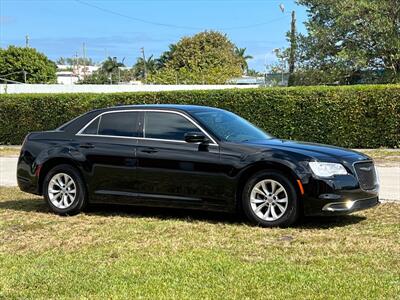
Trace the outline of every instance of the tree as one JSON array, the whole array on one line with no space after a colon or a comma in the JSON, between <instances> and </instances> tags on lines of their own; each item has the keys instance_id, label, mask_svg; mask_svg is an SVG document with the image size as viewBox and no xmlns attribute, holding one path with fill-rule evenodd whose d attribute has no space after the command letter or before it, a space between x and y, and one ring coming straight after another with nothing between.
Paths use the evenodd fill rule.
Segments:
<instances>
[{"instance_id":1,"label":"tree","mask_svg":"<svg viewBox=\"0 0 400 300\"><path fill-rule=\"evenodd\" d=\"M246 48L241 48L235 47L235 53L239 59L240 60L241 68L243 73L247 73L248 71L248 65L247 60L253 58L253 56L245 54Z\"/></svg>"},{"instance_id":2,"label":"tree","mask_svg":"<svg viewBox=\"0 0 400 300\"><path fill-rule=\"evenodd\" d=\"M84 78L78 81L78 84L108 84L110 83L110 79L109 75L100 69L97 70L92 73L92 74L84 76ZM118 81L116 80L112 82L116 83Z\"/></svg>"},{"instance_id":3,"label":"tree","mask_svg":"<svg viewBox=\"0 0 400 300\"><path fill-rule=\"evenodd\" d=\"M264 73L257 71L253 69L248 69L247 71L247 75L250 76L257 77L264 76Z\"/></svg>"},{"instance_id":4,"label":"tree","mask_svg":"<svg viewBox=\"0 0 400 300\"><path fill-rule=\"evenodd\" d=\"M78 84L110 84L110 75L106 73L101 69L98 69L98 70L89 75L85 76L83 79L78 82ZM113 84L117 84L121 82L127 82L131 81L134 77L132 69L121 69L117 71L119 72L115 72L111 74L112 78L111 83Z\"/></svg>"},{"instance_id":5,"label":"tree","mask_svg":"<svg viewBox=\"0 0 400 300\"><path fill-rule=\"evenodd\" d=\"M123 60L122 62L118 62L117 57L112 57L114 58L109 57L102 63L101 70L109 76L110 81L111 85L113 81L113 75L116 75L120 67L124 67Z\"/></svg>"},{"instance_id":6,"label":"tree","mask_svg":"<svg viewBox=\"0 0 400 300\"><path fill-rule=\"evenodd\" d=\"M56 83L56 67L55 63L48 59L43 53L39 53L35 48L10 46L6 49L0 49L0 77L3 78L19 82L25 82L25 78L27 83Z\"/></svg>"},{"instance_id":7,"label":"tree","mask_svg":"<svg viewBox=\"0 0 400 300\"><path fill-rule=\"evenodd\" d=\"M136 79L143 80L145 76L145 65L146 63L146 70L148 74L154 74L157 68L157 61L153 58L153 54L151 56L147 58L145 63L142 57L138 57L136 62L133 67L133 74Z\"/></svg>"},{"instance_id":8,"label":"tree","mask_svg":"<svg viewBox=\"0 0 400 300\"><path fill-rule=\"evenodd\" d=\"M226 35L215 31L203 31L191 37L183 37L170 51L163 59L162 68L153 75L148 78L149 82L169 84L175 83L198 84L221 84L225 83L230 79L241 75L241 61L235 53L235 45L228 39Z\"/></svg>"},{"instance_id":9,"label":"tree","mask_svg":"<svg viewBox=\"0 0 400 300\"><path fill-rule=\"evenodd\" d=\"M271 74L277 74L288 73L287 65L286 62L288 61L290 54L290 48L275 48L273 51L277 59L277 61L273 63L266 66L268 70L267 72Z\"/></svg>"},{"instance_id":10,"label":"tree","mask_svg":"<svg viewBox=\"0 0 400 300\"><path fill-rule=\"evenodd\" d=\"M160 69L166 66L166 63L171 60L173 56L176 49L176 44L170 44L169 46L169 50L166 51L162 53L160 57L157 59L156 60L156 65L157 69Z\"/></svg>"},{"instance_id":11,"label":"tree","mask_svg":"<svg viewBox=\"0 0 400 300\"><path fill-rule=\"evenodd\" d=\"M68 58L60 57L61 58L57 59L56 63L60 65L71 65L69 66L76 65L80 65L91 66L95 65L95 64L91 58L87 58L79 57Z\"/></svg>"},{"instance_id":12,"label":"tree","mask_svg":"<svg viewBox=\"0 0 400 300\"><path fill-rule=\"evenodd\" d=\"M131 70L121 70L120 68L125 66L123 62L118 62L116 57L109 57L102 63L101 67L90 75L85 76L82 80L79 81L79 84L117 84L121 81L129 81L133 78Z\"/></svg>"},{"instance_id":13,"label":"tree","mask_svg":"<svg viewBox=\"0 0 400 300\"><path fill-rule=\"evenodd\" d=\"M328 0L298 0L298 4L306 5L309 18L305 23L309 35L300 34L297 38L301 72L315 72L317 81L322 79L318 75L325 74L330 82L347 83L355 82L363 73L370 72L377 74L381 71L392 74L391 81L398 80L400 71L400 0L344 0L340 1Z\"/></svg>"},{"instance_id":14,"label":"tree","mask_svg":"<svg viewBox=\"0 0 400 300\"><path fill-rule=\"evenodd\" d=\"M101 68L104 72L108 73L112 73L116 71L119 67L123 67L125 66L123 62L118 62L117 57L112 57L114 58L108 57L102 64Z\"/></svg>"},{"instance_id":15,"label":"tree","mask_svg":"<svg viewBox=\"0 0 400 300\"><path fill-rule=\"evenodd\" d=\"M278 85L281 86L285 85L289 83L289 76L287 76L288 72L288 62L290 54L290 48L275 48L273 51L277 59L277 61L266 66L267 69L266 80L270 86L274 86Z\"/></svg>"}]
</instances>

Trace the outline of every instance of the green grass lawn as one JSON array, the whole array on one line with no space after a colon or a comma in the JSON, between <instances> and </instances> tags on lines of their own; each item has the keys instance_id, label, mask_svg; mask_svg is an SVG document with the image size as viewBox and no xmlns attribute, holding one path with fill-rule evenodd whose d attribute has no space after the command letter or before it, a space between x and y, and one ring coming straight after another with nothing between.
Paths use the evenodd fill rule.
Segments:
<instances>
[{"instance_id":1,"label":"green grass lawn","mask_svg":"<svg viewBox=\"0 0 400 300\"><path fill-rule=\"evenodd\" d=\"M17 188L0 188L0 298L9 299L17 298L70 299L82 298L211 299L390 299L400 298L400 205L392 203L383 204L376 208L350 216L326 219L320 218L308 218L295 228L281 229L266 229L249 226L235 216L223 214L146 208L103 206L91 208L88 212L72 217L60 217L51 213L41 198L22 193Z\"/></svg>"}]
</instances>

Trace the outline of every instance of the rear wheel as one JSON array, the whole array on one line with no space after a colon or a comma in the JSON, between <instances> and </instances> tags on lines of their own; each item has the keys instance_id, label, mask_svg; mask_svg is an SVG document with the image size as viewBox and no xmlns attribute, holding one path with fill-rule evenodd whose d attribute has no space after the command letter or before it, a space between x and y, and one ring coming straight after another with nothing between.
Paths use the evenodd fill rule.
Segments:
<instances>
[{"instance_id":1,"label":"rear wheel","mask_svg":"<svg viewBox=\"0 0 400 300\"><path fill-rule=\"evenodd\" d=\"M275 171L263 171L257 173L250 178L244 187L242 199L242 206L245 214L252 223L265 227L284 226L288 226L294 223L298 217L298 207L297 194L293 184L289 181L285 175Z\"/></svg>"},{"instance_id":2,"label":"rear wheel","mask_svg":"<svg viewBox=\"0 0 400 300\"><path fill-rule=\"evenodd\" d=\"M54 212L61 215L71 215L79 213L84 207L87 201L86 191L84 183L79 172L74 167L64 164L52 168L47 174L44 180L43 193L46 201L52 210Z\"/></svg>"}]
</instances>

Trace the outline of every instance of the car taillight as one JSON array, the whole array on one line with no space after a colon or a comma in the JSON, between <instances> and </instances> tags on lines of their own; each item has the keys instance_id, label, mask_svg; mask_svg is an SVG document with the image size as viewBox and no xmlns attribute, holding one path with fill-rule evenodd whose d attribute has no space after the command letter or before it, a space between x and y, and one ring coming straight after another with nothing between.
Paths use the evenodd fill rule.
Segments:
<instances>
[{"instance_id":1,"label":"car taillight","mask_svg":"<svg viewBox=\"0 0 400 300\"><path fill-rule=\"evenodd\" d=\"M43 165L37 165L34 173L36 177L39 177L42 166Z\"/></svg>"}]
</instances>

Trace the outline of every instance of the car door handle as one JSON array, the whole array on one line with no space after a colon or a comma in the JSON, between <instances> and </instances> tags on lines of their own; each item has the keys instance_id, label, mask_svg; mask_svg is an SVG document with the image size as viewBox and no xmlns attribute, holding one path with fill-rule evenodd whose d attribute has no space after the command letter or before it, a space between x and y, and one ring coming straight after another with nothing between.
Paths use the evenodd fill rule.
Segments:
<instances>
[{"instance_id":1,"label":"car door handle","mask_svg":"<svg viewBox=\"0 0 400 300\"><path fill-rule=\"evenodd\" d=\"M140 151L140 152L149 153L149 154L153 153L157 153L159 151L154 148L145 148L141 150Z\"/></svg>"},{"instance_id":2,"label":"car door handle","mask_svg":"<svg viewBox=\"0 0 400 300\"><path fill-rule=\"evenodd\" d=\"M85 144L80 144L79 147L81 148L85 148L89 149L90 148L94 148L95 146L93 144L89 143L83 143Z\"/></svg>"}]
</instances>

